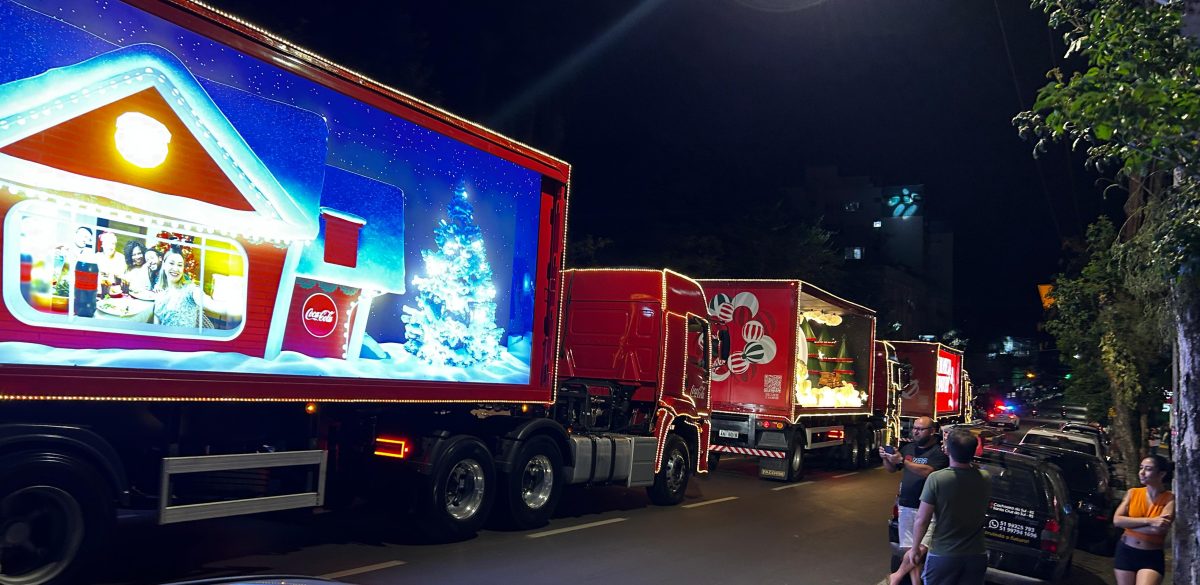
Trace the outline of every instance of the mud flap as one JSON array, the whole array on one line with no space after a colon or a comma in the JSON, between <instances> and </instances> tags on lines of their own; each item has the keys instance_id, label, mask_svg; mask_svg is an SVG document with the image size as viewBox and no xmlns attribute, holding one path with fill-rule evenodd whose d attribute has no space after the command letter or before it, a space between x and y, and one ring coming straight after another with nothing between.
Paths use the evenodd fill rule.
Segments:
<instances>
[{"instance_id":1,"label":"mud flap","mask_svg":"<svg viewBox=\"0 0 1200 585\"><path fill-rule=\"evenodd\" d=\"M783 480L787 479L787 467L788 459L784 458L766 457L758 457L759 477L764 479Z\"/></svg>"}]
</instances>

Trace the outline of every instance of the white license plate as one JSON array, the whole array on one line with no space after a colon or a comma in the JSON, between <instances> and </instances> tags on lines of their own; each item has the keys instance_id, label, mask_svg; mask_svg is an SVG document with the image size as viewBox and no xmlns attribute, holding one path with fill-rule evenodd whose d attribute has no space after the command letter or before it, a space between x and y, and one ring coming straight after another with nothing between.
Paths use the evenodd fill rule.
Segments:
<instances>
[{"instance_id":1,"label":"white license plate","mask_svg":"<svg viewBox=\"0 0 1200 585\"><path fill-rule=\"evenodd\" d=\"M734 430L719 429L718 431L719 437L724 438L739 438L740 435L738 431Z\"/></svg>"}]
</instances>

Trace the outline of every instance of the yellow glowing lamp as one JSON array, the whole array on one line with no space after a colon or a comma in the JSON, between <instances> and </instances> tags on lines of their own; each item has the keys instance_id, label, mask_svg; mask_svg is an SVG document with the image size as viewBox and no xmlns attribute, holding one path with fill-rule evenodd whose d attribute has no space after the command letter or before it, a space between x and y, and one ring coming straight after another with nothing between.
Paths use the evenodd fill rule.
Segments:
<instances>
[{"instance_id":1,"label":"yellow glowing lamp","mask_svg":"<svg viewBox=\"0 0 1200 585\"><path fill-rule=\"evenodd\" d=\"M124 159L135 166L146 169L155 168L164 162L168 154L168 146L171 140L171 134L165 125L151 117L139 112L127 112L117 117L114 137L116 149Z\"/></svg>"}]
</instances>

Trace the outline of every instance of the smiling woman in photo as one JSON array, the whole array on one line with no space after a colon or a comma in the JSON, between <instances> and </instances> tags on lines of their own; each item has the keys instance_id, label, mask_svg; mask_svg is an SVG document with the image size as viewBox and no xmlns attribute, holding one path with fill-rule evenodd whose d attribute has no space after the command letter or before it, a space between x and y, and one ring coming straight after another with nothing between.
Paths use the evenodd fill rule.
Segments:
<instances>
[{"instance_id":1,"label":"smiling woman in photo","mask_svg":"<svg viewBox=\"0 0 1200 585\"><path fill-rule=\"evenodd\" d=\"M168 326L193 328L198 327L213 328L214 324L209 317L227 320L234 316L229 312L229 308L214 300L197 285L191 282L184 269L185 261L182 252L177 248L172 248L164 254L162 261L162 272L155 300L154 313L154 323Z\"/></svg>"}]
</instances>

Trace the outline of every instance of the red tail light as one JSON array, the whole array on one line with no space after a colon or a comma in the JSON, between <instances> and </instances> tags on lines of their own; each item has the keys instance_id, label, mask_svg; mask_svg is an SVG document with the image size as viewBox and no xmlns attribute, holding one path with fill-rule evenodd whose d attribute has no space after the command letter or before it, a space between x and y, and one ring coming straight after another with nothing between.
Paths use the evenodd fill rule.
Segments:
<instances>
[{"instance_id":1,"label":"red tail light","mask_svg":"<svg viewBox=\"0 0 1200 585\"><path fill-rule=\"evenodd\" d=\"M844 439L844 430L835 429L833 430L828 430L827 435L828 439L833 440L837 440Z\"/></svg>"},{"instance_id":2,"label":"red tail light","mask_svg":"<svg viewBox=\"0 0 1200 585\"><path fill-rule=\"evenodd\" d=\"M397 458L406 458L410 450L407 439L380 436L376 438L376 442L374 454L378 456Z\"/></svg>"},{"instance_id":3,"label":"red tail light","mask_svg":"<svg viewBox=\"0 0 1200 585\"><path fill-rule=\"evenodd\" d=\"M1060 529L1060 525L1057 520L1051 519L1047 520L1041 533L1041 549L1046 552L1057 553L1061 537Z\"/></svg>"}]
</instances>

